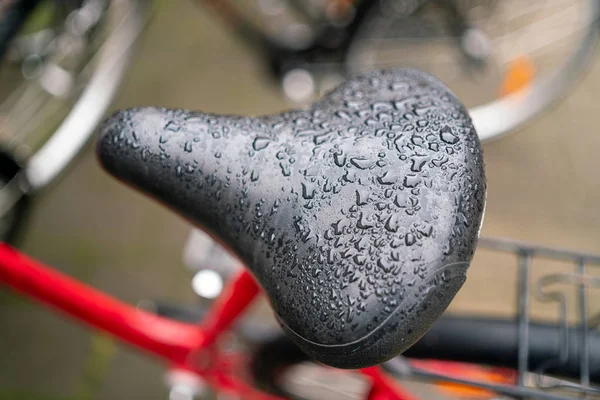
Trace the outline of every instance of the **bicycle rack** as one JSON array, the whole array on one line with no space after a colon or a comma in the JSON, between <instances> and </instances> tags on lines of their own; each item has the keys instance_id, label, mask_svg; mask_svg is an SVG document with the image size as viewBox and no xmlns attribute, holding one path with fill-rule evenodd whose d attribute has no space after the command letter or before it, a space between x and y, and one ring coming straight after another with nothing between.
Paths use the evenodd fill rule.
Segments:
<instances>
[{"instance_id":1,"label":"bicycle rack","mask_svg":"<svg viewBox=\"0 0 600 400\"><path fill-rule=\"evenodd\" d=\"M390 371L402 376L459 384L484 389L513 398L526 399L560 400L596 397L600 395L600 387L592 384L590 376L590 335L594 329L600 327L600 312L590 316L589 307L589 289L600 288L600 276L594 276L589 273L591 267L600 267L600 255L537 245L508 239L490 238L480 238L478 248L494 252L511 253L516 256L518 272L517 327L518 349L518 367L516 385L509 385L479 382L426 371L411 366L408 360L399 357L385 364ZM553 356L532 367L530 347L531 299L550 304L556 304L558 315L556 323L559 347ZM573 265L573 270L556 273L548 273L534 280L532 276L532 263L533 259L541 259L567 262ZM573 362L572 357L578 357L578 379L568 380L547 376L548 370L563 365L568 361ZM564 289L556 289L557 285L576 287L576 295L577 323L569 325L568 314L572 299L566 294ZM578 339L570 340L571 335L576 335Z\"/></svg>"}]
</instances>

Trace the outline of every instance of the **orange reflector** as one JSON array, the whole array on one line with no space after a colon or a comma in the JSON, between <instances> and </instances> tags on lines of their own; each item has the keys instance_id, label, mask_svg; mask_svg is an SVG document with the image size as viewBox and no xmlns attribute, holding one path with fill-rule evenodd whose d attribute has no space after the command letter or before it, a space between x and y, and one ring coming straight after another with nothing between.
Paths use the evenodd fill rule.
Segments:
<instances>
[{"instance_id":1,"label":"orange reflector","mask_svg":"<svg viewBox=\"0 0 600 400\"><path fill-rule=\"evenodd\" d=\"M516 58L511 62L508 65L505 76L500 88L500 96L502 97L514 94L526 88L533 80L535 76L535 67L529 56L522 56Z\"/></svg>"},{"instance_id":2,"label":"orange reflector","mask_svg":"<svg viewBox=\"0 0 600 400\"><path fill-rule=\"evenodd\" d=\"M469 364L454 362L431 360L412 360L411 364L416 367L427 371L440 373L454 377L479 382L511 385L515 383L517 376L515 370L500 368L492 368ZM436 382L437 388L446 394L455 397L465 399L492 399L496 397L494 393L484 389L457 383L445 382L440 381Z\"/></svg>"},{"instance_id":3,"label":"orange reflector","mask_svg":"<svg viewBox=\"0 0 600 400\"><path fill-rule=\"evenodd\" d=\"M456 383L441 382L437 384L441 390L447 393L461 398L484 399L494 399L497 395L490 391L484 389L463 385ZM461 371L461 378L480 382L502 384L514 384L514 375L509 373L509 374L490 371L471 369L473 370L465 370Z\"/></svg>"}]
</instances>

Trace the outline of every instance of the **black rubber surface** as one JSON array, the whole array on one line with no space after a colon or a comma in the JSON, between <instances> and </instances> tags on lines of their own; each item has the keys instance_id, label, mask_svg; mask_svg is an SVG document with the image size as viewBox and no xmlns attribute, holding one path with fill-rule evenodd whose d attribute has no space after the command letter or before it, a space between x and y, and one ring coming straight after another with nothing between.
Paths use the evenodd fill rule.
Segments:
<instances>
[{"instance_id":1,"label":"black rubber surface","mask_svg":"<svg viewBox=\"0 0 600 400\"><path fill-rule=\"evenodd\" d=\"M355 368L380 363L400 353L419 339L442 313L462 285L475 248L484 208L485 182L480 144L465 107L437 79L413 69L371 73L348 81L309 109L259 118L223 116L159 108L146 108L121 111L104 124L97 150L102 164L110 173L159 200L217 237L243 260L265 290L284 329L303 350L317 360L340 368Z\"/></svg>"}]
</instances>

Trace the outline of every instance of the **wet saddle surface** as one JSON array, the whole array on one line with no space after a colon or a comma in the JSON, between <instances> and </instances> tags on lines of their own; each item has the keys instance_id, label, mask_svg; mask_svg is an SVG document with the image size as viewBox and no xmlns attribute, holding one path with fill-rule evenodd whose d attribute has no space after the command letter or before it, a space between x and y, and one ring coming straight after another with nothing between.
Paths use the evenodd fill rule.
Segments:
<instances>
[{"instance_id":1,"label":"wet saddle surface","mask_svg":"<svg viewBox=\"0 0 600 400\"><path fill-rule=\"evenodd\" d=\"M247 265L265 291L283 327L303 350L319 361L342 368L355 368L379 363L398 355L421 337L446 308L463 283L477 242L485 201L485 179L480 144L465 107L443 84L427 74L413 70L395 70L354 77L308 109L261 117L226 116L160 108L129 109L116 114L104 124L97 149L102 165L113 175L157 199L212 234L233 251Z\"/></svg>"}]
</instances>

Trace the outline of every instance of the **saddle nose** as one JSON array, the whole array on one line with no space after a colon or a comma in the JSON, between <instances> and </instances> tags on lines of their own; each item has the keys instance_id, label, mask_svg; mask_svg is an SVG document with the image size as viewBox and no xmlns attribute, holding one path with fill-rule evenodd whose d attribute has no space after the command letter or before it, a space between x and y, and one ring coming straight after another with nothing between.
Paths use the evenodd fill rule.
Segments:
<instances>
[{"instance_id":1,"label":"saddle nose","mask_svg":"<svg viewBox=\"0 0 600 400\"><path fill-rule=\"evenodd\" d=\"M372 73L349 80L309 109L262 117L224 116L160 108L129 109L116 114L104 124L97 150L101 163L112 175L154 197L219 239L243 260L263 288L284 328L302 349L318 361L340 368L357 368L380 363L396 356L418 340L444 311L465 280L478 236L485 200L485 181L480 143L465 108L445 86L431 76L415 70L397 70Z\"/></svg>"}]
</instances>

